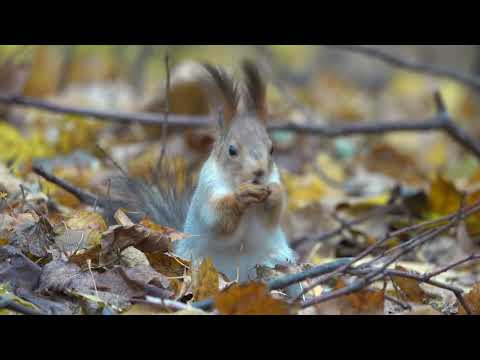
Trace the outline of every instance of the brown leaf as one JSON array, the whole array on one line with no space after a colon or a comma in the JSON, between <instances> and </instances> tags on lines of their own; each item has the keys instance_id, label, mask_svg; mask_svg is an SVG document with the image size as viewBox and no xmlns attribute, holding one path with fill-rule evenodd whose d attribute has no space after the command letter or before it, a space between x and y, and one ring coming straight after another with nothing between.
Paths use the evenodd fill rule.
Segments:
<instances>
[{"instance_id":1,"label":"brown leaf","mask_svg":"<svg viewBox=\"0 0 480 360\"><path fill-rule=\"evenodd\" d=\"M410 184L417 184L422 182L420 171L416 164L415 159L406 154L404 154L388 144L379 144L374 147L366 160L366 166L369 171L381 173L389 176L395 179L401 179Z\"/></svg>"},{"instance_id":2,"label":"brown leaf","mask_svg":"<svg viewBox=\"0 0 480 360\"><path fill-rule=\"evenodd\" d=\"M269 293L265 284L256 282L252 282L244 285L234 284L214 297L215 306L222 315L290 315L290 310L288 304L280 300L273 298Z\"/></svg>"},{"instance_id":3,"label":"brown leaf","mask_svg":"<svg viewBox=\"0 0 480 360\"><path fill-rule=\"evenodd\" d=\"M407 300L416 303L421 304L428 300L429 296L421 287L419 282L414 279L406 278L398 276L393 276L393 282L398 286L402 293L406 296ZM400 266L396 266L396 270L404 272L408 272L408 270Z\"/></svg>"},{"instance_id":4,"label":"brown leaf","mask_svg":"<svg viewBox=\"0 0 480 360\"><path fill-rule=\"evenodd\" d=\"M86 264L88 260L92 261L93 264L98 264L101 251L101 247L100 246L96 246L92 248L81 252L71 256L69 259L69 261L79 266L82 266Z\"/></svg>"},{"instance_id":5,"label":"brown leaf","mask_svg":"<svg viewBox=\"0 0 480 360\"><path fill-rule=\"evenodd\" d=\"M371 290L365 289L355 293L339 298L331 300L316 306L317 313L325 315L384 315L385 303L384 292L379 290ZM343 279L338 279L335 285L335 290L341 289L347 286Z\"/></svg>"},{"instance_id":6,"label":"brown leaf","mask_svg":"<svg viewBox=\"0 0 480 360\"><path fill-rule=\"evenodd\" d=\"M145 219L139 223L144 226L146 228L156 233L160 233L169 238L171 242L181 240L185 238L185 234L182 233L172 228L167 227L156 224L149 219Z\"/></svg>"},{"instance_id":7,"label":"brown leaf","mask_svg":"<svg viewBox=\"0 0 480 360\"><path fill-rule=\"evenodd\" d=\"M101 242L102 248L102 261L105 263L127 248L132 246L145 253L166 252L170 250L172 242L186 238L184 234L173 229L155 224L149 220L145 220L140 224L134 224L121 209L116 212L115 218L122 224L110 227L104 234Z\"/></svg>"},{"instance_id":8,"label":"brown leaf","mask_svg":"<svg viewBox=\"0 0 480 360\"><path fill-rule=\"evenodd\" d=\"M50 244L50 238L53 238L53 228L47 218L34 215L29 213L19 215L16 219L16 223L11 239L10 238L12 244L19 244L21 248L25 253L29 253L39 258L46 257L48 254L47 249Z\"/></svg>"},{"instance_id":9,"label":"brown leaf","mask_svg":"<svg viewBox=\"0 0 480 360\"><path fill-rule=\"evenodd\" d=\"M155 270L164 275L170 277L180 277L184 276L186 270L190 269L191 263L185 259L181 259L174 255L169 253L159 252L154 252L152 253L147 253L146 255L150 264Z\"/></svg>"},{"instance_id":10,"label":"brown leaf","mask_svg":"<svg viewBox=\"0 0 480 360\"><path fill-rule=\"evenodd\" d=\"M94 282L90 274L81 270L81 268L75 264L61 261L52 261L43 267L40 279L40 283L39 288L40 292L49 293L61 293L67 289L75 289L81 291L89 290L95 287Z\"/></svg>"},{"instance_id":11,"label":"brown leaf","mask_svg":"<svg viewBox=\"0 0 480 360\"><path fill-rule=\"evenodd\" d=\"M170 288L170 280L165 276L155 271L151 266L140 265L132 268L122 268L122 274L126 280L131 282L138 286L143 286L150 284L154 284L164 289Z\"/></svg>"},{"instance_id":12,"label":"brown leaf","mask_svg":"<svg viewBox=\"0 0 480 360\"><path fill-rule=\"evenodd\" d=\"M219 278L219 274L210 258L205 258L202 263L198 272L194 277L194 299L197 301L201 301L209 298L217 294L218 294L220 285Z\"/></svg>"},{"instance_id":13,"label":"brown leaf","mask_svg":"<svg viewBox=\"0 0 480 360\"><path fill-rule=\"evenodd\" d=\"M471 310L474 316L475 315L480 315L480 284L476 284L473 288L468 294L464 296L465 301ZM467 313L463 306L460 305L459 314L460 315L467 315Z\"/></svg>"},{"instance_id":14,"label":"brown leaf","mask_svg":"<svg viewBox=\"0 0 480 360\"><path fill-rule=\"evenodd\" d=\"M17 64L10 60L0 66L0 95L5 96L16 96L20 95L28 79L30 68L30 66L25 64Z\"/></svg>"}]
</instances>

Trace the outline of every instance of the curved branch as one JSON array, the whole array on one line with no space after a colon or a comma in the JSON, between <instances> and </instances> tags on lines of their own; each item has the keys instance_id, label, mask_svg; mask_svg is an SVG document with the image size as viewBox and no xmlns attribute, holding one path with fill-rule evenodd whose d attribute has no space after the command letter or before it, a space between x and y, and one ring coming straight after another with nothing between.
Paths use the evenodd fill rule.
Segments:
<instances>
[{"instance_id":1,"label":"curved branch","mask_svg":"<svg viewBox=\"0 0 480 360\"><path fill-rule=\"evenodd\" d=\"M407 69L416 72L454 80L468 86L476 91L480 91L480 77L468 74L449 67L436 65L424 64L409 60L395 55L375 47L366 45L322 45L329 47L362 55L382 61L390 65Z\"/></svg>"}]
</instances>

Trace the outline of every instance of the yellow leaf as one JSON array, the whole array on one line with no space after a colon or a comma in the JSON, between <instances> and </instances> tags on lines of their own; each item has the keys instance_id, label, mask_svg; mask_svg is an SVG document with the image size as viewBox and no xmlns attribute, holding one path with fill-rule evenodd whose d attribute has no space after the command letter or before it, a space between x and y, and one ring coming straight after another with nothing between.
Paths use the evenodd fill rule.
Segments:
<instances>
[{"instance_id":1,"label":"yellow leaf","mask_svg":"<svg viewBox=\"0 0 480 360\"><path fill-rule=\"evenodd\" d=\"M317 157L316 161L319 168L331 179L338 182L343 182L345 179L345 173L343 168L339 165L338 161L333 160L331 157L324 153L320 153Z\"/></svg>"},{"instance_id":2,"label":"yellow leaf","mask_svg":"<svg viewBox=\"0 0 480 360\"><path fill-rule=\"evenodd\" d=\"M195 274L194 297L196 301L201 301L209 298L215 295L219 292L220 283L219 278L219 274L210 258L205 258L203 261L197 274Z\"/></svg>"},{"instance_id":3,"label":"yellow leaf","mask_svg":"<svg viewBox=\"0 0 480 360\"><path fill-rule=\"evenodd\" d=\"M103 232L107 231L108 227L105 221L102 216L97 213L85 211L78 211L73 213L70 217L65 223L67 228L74 230L84 230L87 237L87 243L88 247L96 246L100 244L101 237Z\"/></svg>"},{"instance_id":4,"label":"yellow leaf","mask_svg":"<svg viewBox=\"0 0 480 360\"><path fill-rule=\"evenodd\" d=\"M291 174L284 174L284 182L288 194L289 202L289 208L293 211L304 208L308 206L319 202L325 197L328 191L326 185L319 176L312 174L308 174L304 176L298 176Z\"/></svg>"},{"instance_id":5,"label":"yellow leaf","mask_svg":"<svg viewBox=\"0 0 480 360\"><path fill-rule=\"evenodd\" d=\"M407 97L420 98L424 95L430 91L428 80L424 75L410 72L406 71L398 70L400 71L395 71L392 79L390 83L390 91L395 95L401 97Z\"/></svg>"},{"instance_id":6,"label":"yellow leaf","mask_svg":"<svg viewBox=\"0 0 480 360\"><path fill-rule=\"evenodd\" d=\"M446 140L443 136L438 138L425 149L426 153L426 160L431 167L435 168L440 168L447 164L447 149Z\"/></svg>"},{"instance_id":7,"label":"yellow leaf","mask_svg":"<svg viewBox=\"0 0 480 360\"><path fill-rule=\"evenodd\" d=\"M53 150L43 141L43 137L39 134L35 134L29 138L22 136L17 129L6 123L0 123L0 161L6 162L11 161L13 162L12 167L14 174L20 174L22 170L20 166L24 165L25 169L29 167L33 158L38 157L46 157L53 154Z\"/></svg>"},{"instance_id":8,"label":"yellow leaf","mask_svg":"<svg viewBox=\"0 0 480 360\"><path fill-rule=\"evenodd\" d=\"M439 88L441 91L442 95L449 110L453 117L458 118L456 117L463 118L471 116L472 108L471 99L469 90L457 82L448 80L443 80Z\"/></svg>"},{"instance_id":9,"label":"yellow leaf","mask_svg":"<svg viewBox=\"0 0 480 360\"><path fill-rule=\"evenodd\" d=\"M457 212L460 208L462 200L462 196L453 183L439 176L430 184L430 191L429 206L431 212L437 215L446 215Z\"/></svg>"}]
</instances>

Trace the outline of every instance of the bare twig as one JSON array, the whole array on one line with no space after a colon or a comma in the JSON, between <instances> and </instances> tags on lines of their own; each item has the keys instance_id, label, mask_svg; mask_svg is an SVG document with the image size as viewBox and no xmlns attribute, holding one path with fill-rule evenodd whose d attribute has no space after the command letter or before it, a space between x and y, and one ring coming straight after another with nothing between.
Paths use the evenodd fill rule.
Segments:
<instances>
[{"instance_id":1,"label":"bare twig","mask_svg":"<svg viewBox=\"0 0 480 360\"><path fill-rule=\"evenodd\" d=\"M67 87L70 75L71 67L73 62L75 58L76 46L74 45L66 45L64 48L64 52L60 72L60 76L57 87L57 91L59 92L63 91Z\"/></svg>"},{"instance_id":2,"label":"bare twig","mask_svg":"<svg viewBox=\"0 0 480 360\"><path fill-rule=\"evenodd\" d=\"M149 59L153 54L153 50L154 50L152 45L142 45L136 57L133 65L132 74L132 83L135 90L139 97L143 96L145 84L145 68Z\"/></svg>"},{"instance_id":3,"label":"bare twig","mask_svg":"<svg viewBox=\"0 0 480 360\"><path fill-rule=\"evenodd\" d=\"M286 275L272 280L267 283L268 290L277 290L286 288L291 285L299 283L308 279L311 279L334 271L338 268L342 266L351 261L350 259L340 259L327 264L320 265L300 273ZM213 299L210 299L203 301L192 304L193 307L205 310L211 309L214 304Z\"/></svg>"},{"instance_id":4,"label":"bare twig","mask_svg":"<svg viewBox=\"0 0 480 360\"><path fill-rule=\"evenodd\" d=\"M157 181L158 183L158 177L166 151L167 145L168 125L170 109L170 57L167 49L165 57L166 79L166 94L165 107L164 120L162 126L161 142L161 146L162 146L160 155L155 169L156 173Z\"/></svg>"},{"instance_id":5,"label":"bare twig","mask_svg":"<svg viewBox=\"0 0 480 360\"><path fill-rule=\"evenodd\" d=\"M480 91L480 77L473 75L464 73L453 68L428 64L424 64L413 61L397 56L378 48L364 45L360 46L352 45L323 45L325 46L366 56L382 61L385 63L419 73L451 79L468 86L476 91Z\"/></svg>"},{"instance_id":6,"label":"bare twig","mask_svg":"<svg viewBox=\"0 0 480 360\"><path fill-rule=\"evenodd\" d=\"M429 280L443 273L447 272L452 269L460 266L464 264L469 263L475 262L480 260L480 255L471 255L467 257L452 264L445 266L434 272L426 274L422 277L426 280Z\"/></svg>"},{"instance_id":7,"label":"bare twig","mask_svg":"<svg viewBox=\"0 0 480 360\"><path fill-rule=\"evenodd\" d=\"M54 184L59 186L73 195L80 201L86 204L91 206L95 205L98 201L97 197L82 190L77 188L63 180L55 176L44 171L42 167L35 165L33 167L33 172L50 182Z\"/></svg>"},{"instance_id":8,"label":"bare twig","mask_svg":"<svg viewBox=\"0 0 480 360\"><path fill-rule=\"evenodd\" d=\"M398 208L397 206L393 205L386 206L378 207L368 212L368 213L363 216L357 219L347 222L343 222L340 226L333 230L328 232L312 236L302 237L297 239L292 242L291 246L295 249L305 243L310 242L322 242L332 238L341 234L344 230L361 224L375 217L385 215Z\"/></svg>"},{"instance_id":9,"label":"bare twig","mask_svg":"<svg viewBox=\"0 0 480 360\"><path fill-rule=\"evenodd\" d=\"M134 302L142 303L159 307L171 310L178 311L191 310L192 308L193 307L180 302L172 300L148 296L147 295L146 300L137 300Z\"/></svg>"},{"instance_id":10,"label":"bare twig","mask_svg":"<svg viewBox=\"0 0 480 360\"><path fill-rule=\"evenodd\" d=\"M410 240L407 246L402 247L397 255L390 258L379 267L374 268L367 267L380 260L386 260L383 256L363 265L361 269L356 271L350 270L351 266L367 256L374 250L378 248L391 237L387 236L371 246L348 263L327 275L318 279L310 286L304 290L304 293L309 291L315 287L338 275L347 273L364 274L365 276L347 287L307 300L302 303L302 307L308 307L339 297L351 294L367 287L371 284L388 276L395 275L388 268L402 257L416 248L437 237L455 226L460 220L471 215L476 212L480 211L480 203L478 203L468 209L462 207L456 214L451 216L451 220L447 224L440 226L436 229L429 229ZM456 288L430 280L433 276L416 276L420 281L434 286L443 288L452 291L467 312L470 311L464 304L465 302L463 298L461 289ZM476 261L478 257L474 256L444 268L432 274L436 276L454 267L469 261Z\"/></svg>"},{"instance_id":11,"label":"bare twig","mask_svg":"<svg viewBox=\"0 0 480 360\"><path fill-rule=\"evenodd\" d=\"M448 114L442 113L428 120L420 121L377 122L329 126L315 125L314 121L301 124L283 121L273 125L268 126L269 131L289 131L301 134L331 138L359 135L380 135L395 132L421 132L444 131L458 143L471 152L480 160L480 146L463 130L456 125ZM132 113L85 109L76 107L60 105L45 101L30 98L15 96L0 96L0 103L31 108L36 108L54 113L78 115L97 119L114 121L118 123L139 123L145 125L161 125L165 123L165 114ZM211 126L212 122L211 116L190 116L170 114L168 118L168 125L175 128L203 128Z\"/></svg>"}]
</instances>

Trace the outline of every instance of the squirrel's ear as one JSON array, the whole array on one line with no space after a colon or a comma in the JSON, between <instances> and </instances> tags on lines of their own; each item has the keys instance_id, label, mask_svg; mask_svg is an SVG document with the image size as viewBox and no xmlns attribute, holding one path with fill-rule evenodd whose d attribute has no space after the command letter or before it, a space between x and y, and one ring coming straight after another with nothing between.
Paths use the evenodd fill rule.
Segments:
<instances>
[{"instance_id":1,"label":"squirrel's ear","mask_svg":"<svg viewBox=\"0 0 480 360\"><path fill-rule=\"evenodd\" d=\"M247 103L248 108L256 114L258 118L264 122L266 122L268 117L268 112L266 100L266 85L256 64L248 60L244 60L242 64L243 71L245 75L245 79Z\"/></svg>"},{"instance_id":2,"label":"squirrel's ear","mask_svg":"<svg viewBox=\"0 0 480 360\"><path fill-rule=\"evenodd\" d=\"M239 97L238 87L235 81L222 69L205 63L203 66L208 73L216 94L219 95L220 100L223 111L222 127L227 129L230 125L237 112Z\"/></svg>"}]
</instances>

